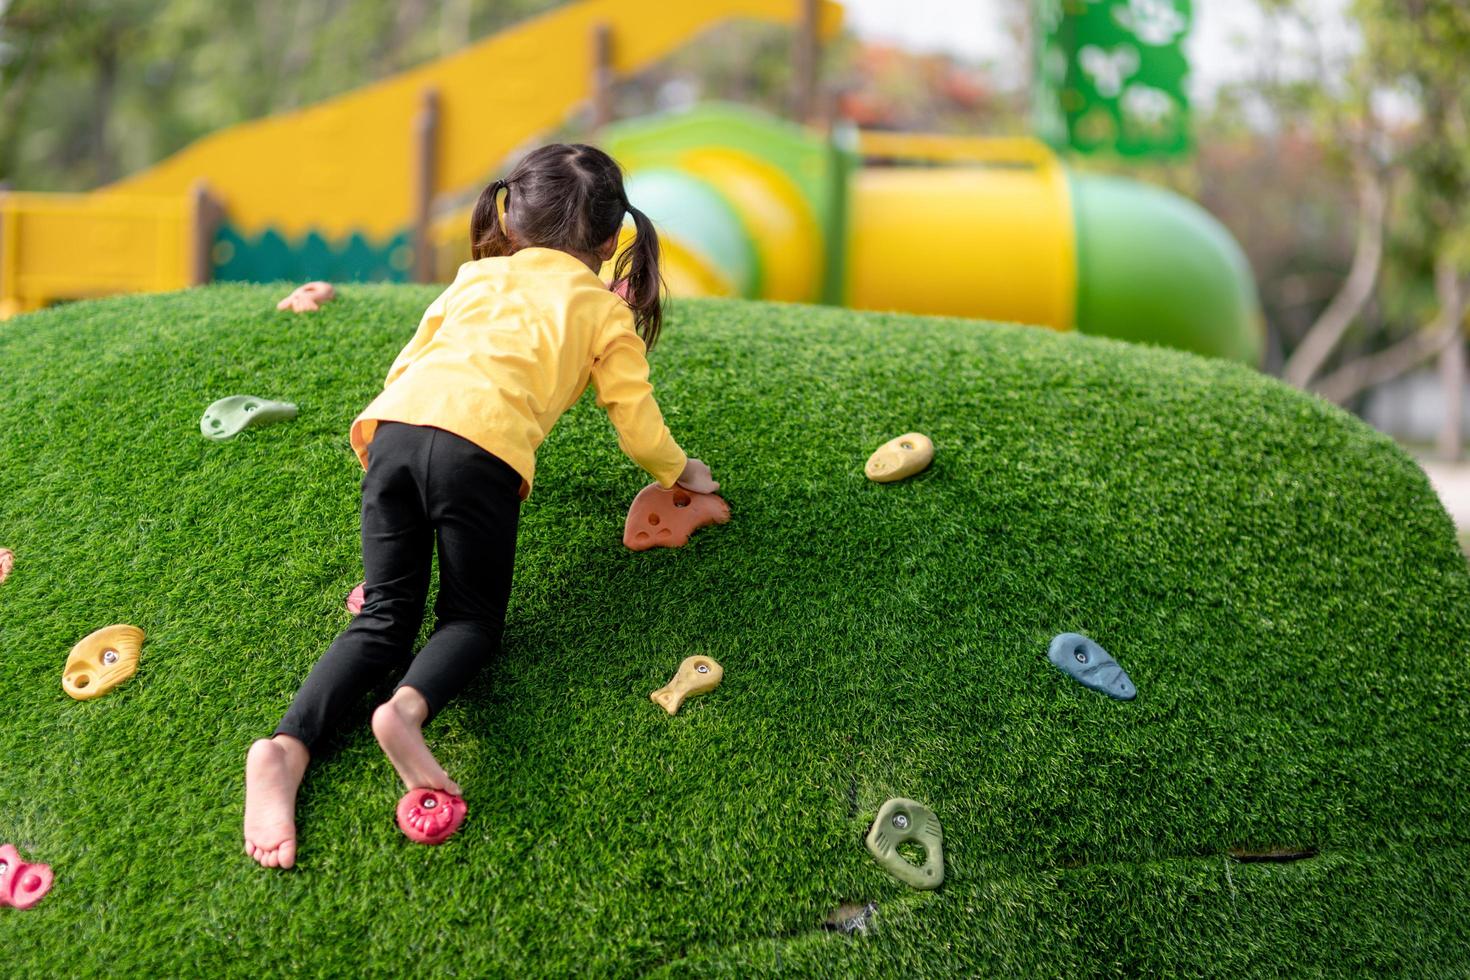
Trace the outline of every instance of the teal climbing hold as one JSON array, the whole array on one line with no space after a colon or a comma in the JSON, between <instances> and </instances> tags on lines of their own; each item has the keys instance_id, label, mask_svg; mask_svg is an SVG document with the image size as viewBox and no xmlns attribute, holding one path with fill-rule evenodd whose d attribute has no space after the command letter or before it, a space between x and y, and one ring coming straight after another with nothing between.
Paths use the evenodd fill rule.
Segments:
<instances>
[{"instance_id":1,"label":"teal climbing hold","mask_svg":"<svg viewBox=\"0 0 1470 980\"><path fill-rule=\"evenodd\" d=\"M866 838L867 848L880 865L901 881L916 889L936 889L943 883L944 869L941 826L937 817L927 806L906 798L893 798L883 804ZM905 843L921 845L926 853L923 865L914 865L898 849Z\"/></svg>"},{"instance_id":2,"label":"teal climbing hold","mask_svg":"<svg viewBox=\"0 0 1470 980\"><path fill-rule=\"evenodd\" d=\"M1049 647L1048 658L1053 665L1086 687L1119 700L1133 700L1138 691L1122 666L1099 645L1087 637L1077 633L1063 633L1054 638Z\"/></svg>"},{"instance_id":3,"label":"teal climbing hold","mask_svg":"<svg viewBox=\"0 0 1470 980\"><path fill-rule=\"evenodd\" d=\"M200 430L203 435L218 440L230 439L247 427L264 425L293 418L297 413L297 406L291 403L274 401L247 395L236 395L217 400L207 408L200 421Z\"/></svg>"}]
</instances>

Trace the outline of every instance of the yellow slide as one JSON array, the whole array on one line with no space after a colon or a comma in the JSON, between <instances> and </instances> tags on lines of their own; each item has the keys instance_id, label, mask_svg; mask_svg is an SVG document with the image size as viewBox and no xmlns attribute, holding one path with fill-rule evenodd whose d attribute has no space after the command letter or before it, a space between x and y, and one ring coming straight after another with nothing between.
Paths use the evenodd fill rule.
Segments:
<instances>
[{"instance_id":1,"label":"yellow slide","mask_svg":"<svg viewBox=\"0 0 1470 980\"><path fill-rule=\"evenodd\" d=\"M643 69L715 23L742 17L794 24L802 9L798 0L582 0L563 6L444 58L301 110L233 126L205 137L151 168L84 197L10 193L0 198L0 315L38 307L48 301L132 289L177 289L199 280L201 268L227 266L225 278L293 278L291 258L343 255L359 270L378 258L389 277L401 278L412 262L411 228L419 195L460 190L481 181L521 143L559 124L594 91L596 31L606 27L612 73L623 76ZM426 189L417 184L415 172L426 93L433 92L437 108ZM78 249L114 241L161 244L109 256L106 276L75 262ZM223 207L224 232L216 244L189 195L198 180ZM819 29L829 35L841 23L840 5L821 0ZM208 264L198 257L212 246L217 250Z\"/></svg>"}]
</instances>

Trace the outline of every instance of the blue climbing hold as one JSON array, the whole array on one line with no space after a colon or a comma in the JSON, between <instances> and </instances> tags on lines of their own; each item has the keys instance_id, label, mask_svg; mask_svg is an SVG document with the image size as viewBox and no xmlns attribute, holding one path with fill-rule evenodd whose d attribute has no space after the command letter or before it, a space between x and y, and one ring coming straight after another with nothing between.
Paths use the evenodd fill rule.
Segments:
<instances>
[{"instance_id":1,"label":"blue climbing hold","mask_svg":"<svg viewBox=\"0 0 1470 980\"><path fill-rule=\"evenodd\" d=\"M1100 645L1082 634L1064 633L1053 638L1047 655L1052 664L1087 688L1098 691L1119 700L1133 700L1138 691L1126 672Z\"/></svg>"}]
</instances>

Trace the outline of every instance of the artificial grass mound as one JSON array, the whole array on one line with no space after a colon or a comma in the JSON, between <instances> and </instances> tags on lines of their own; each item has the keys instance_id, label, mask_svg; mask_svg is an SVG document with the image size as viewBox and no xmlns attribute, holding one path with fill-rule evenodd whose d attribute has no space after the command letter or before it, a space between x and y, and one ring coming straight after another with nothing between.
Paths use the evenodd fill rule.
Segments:
<instances>
[{"instance_id":1,"label":"artificial grass mound","mask_svg":"<svg viewBox=\"0 0 1470 980\"><path fill-rule=\"evenodd\" d=\"M183 294L75 304L0 325L0 540L18 559L0 594L0 839L56 869L56 887L34 911L1 910L10 973L387 974L854 975L1456 972L1466 959L1470 852L1463 756L1470 730L1464 648L1470 617L1470 578L1449 521L1411 460L1351 417L1242 368L1186 355L1019 327L742 302L678 302L652 361L659 398L677 438L712 465L735 516L677 551L630 552L619 543L626 506L646 480L618 451L612 429L588 397L562 419L540 454L536 492L524 510L505 650L428 730L432 747L465 789L471 816L455 840L435 849L409 844L393 825L400 785L359 718L314 764L299 800L300 859L293 873L260 869L240 852L244 749L272 728L309 667L348 620L342 597L359 578L357 464L346 443L347 423L373 395L434 292L422 287L345 287L338 302L309 317L275 312L279 287L218 286ZM861 844L874 813L893 795L925 802L944 824L946 884L915 893L880 870ZM72 702L58 684L67 649L108 622L134 622L149 634L137 676L98 701ZM1082 689L1046 662L1047 641L1063 630L1090 634L1120 660L1140 690L1128 704ZM217 445L197 432L204 407L236 392L299 403L300 417ZM934 438L935 465L904 483L875 485L861 475L868 452L910 429ZM694 651L723 663L724 685L669 717L647 698ZM821 925L838 905L877 903L865 931L846 936ZM1286 864L1237 862L1230 850L1316 852Z\"/></svg>"}]
</instances>

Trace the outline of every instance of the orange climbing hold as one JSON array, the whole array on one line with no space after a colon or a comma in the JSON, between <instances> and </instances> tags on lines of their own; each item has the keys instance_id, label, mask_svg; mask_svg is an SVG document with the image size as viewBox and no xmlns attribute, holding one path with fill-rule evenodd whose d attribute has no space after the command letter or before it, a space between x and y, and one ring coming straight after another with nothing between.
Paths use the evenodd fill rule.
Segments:
<instances>
[{"instance_id":1,"label":"orange climbing hold","mask_svg":"<svg viewBox=\"0 0 1470 980\"><path fill-rule=\"evenodd\" d=\"M630 550L641 551L656 547L683 547L695 530L713 524L724 524L730 520L730 506L716 494L691 492L679 486L666 490L655 484L649 484L633 499L626 521L623 542Z\"/></svg>"}]
</instances>

